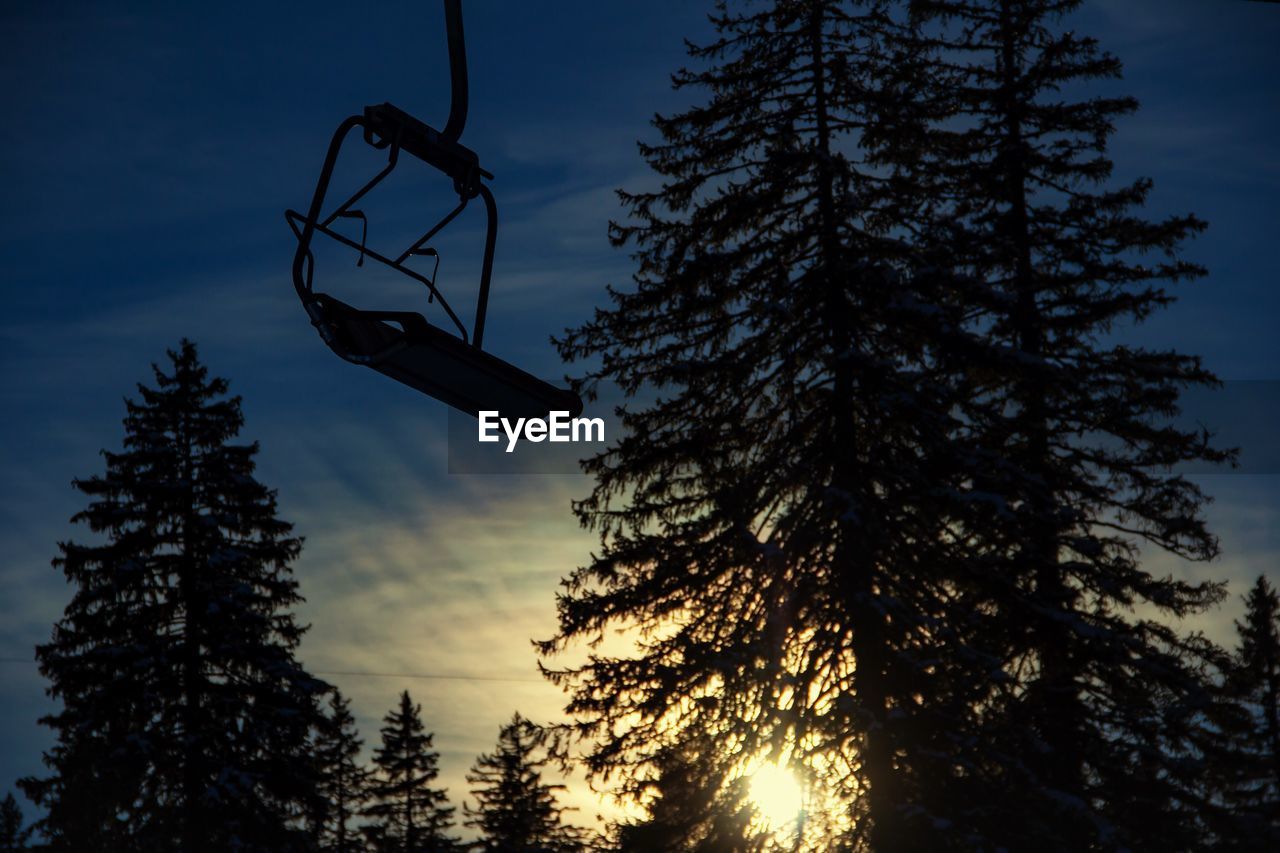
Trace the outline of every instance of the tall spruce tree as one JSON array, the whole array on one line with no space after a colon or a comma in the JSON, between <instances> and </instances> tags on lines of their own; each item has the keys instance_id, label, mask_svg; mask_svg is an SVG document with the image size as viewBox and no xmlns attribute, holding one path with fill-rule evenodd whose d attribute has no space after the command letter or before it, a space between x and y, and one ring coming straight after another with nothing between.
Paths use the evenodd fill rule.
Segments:
<instances>
[{"instance_id":1,"label":"tall spruce tree","mask_svg":"<svg viewBox=\"0 0 1280 853\"><path fill-rule=\"evenodd\" d=\"M38 826L55 850L288 850L307 846L298 819L314 803L315 787L307 759L308 734L317 719L317 694L326 686L307 675L294 656L304 629L290 611L301 599L289 569L302 544L276 515L275 493L253 478L257 445L234 443L243 423L239 397L228 397L226 380L209 377L191 342L169 352L169 372L154 366L155 387L138 386L140 401L126 400L124 450L104 453L107 472L73 483L91 502L73 518L101 537L94 545L65 541L55 562L75 591L48 644L37 646L37 660L61 709L40 721L54 729L57 743L44 757L52 775L22 780L24 791L48 811Z\"/></svg>"},{"instance_id":2,"label":"tall spruce tree","mask_svg":"<svg viewBox=\"0 0 1280 853\"><path fill-rule=\"evenodd\" d=\"M0 805L0 853L15 853L28 849L27 843L32 830L24 828L24 823L22 811L12 793L8 793Z\"/></svg>"},{"instance_id":3,"label":"tall spruce tree","mask_svg":"<svg viewBox=\"0 0 1280 853\"><path fill-rule=\"evenodd\" d=\"M447 834L453 823L453 808L448 805L446 790L430 787L438 775L438 753L432 750L432 735L425 731L420 715L421 707L413 704L408 691L403 691L397 708L387 713L381 733L382 742L372 758L375 768L369 791L370 804L363 813L373 820L364 827L365 834L376 850L386 853L435 853L457 849L457 842Z\"/></svg>"},{"instance_id":4,"label":"tall spruce tree","mask_svg":"<svg viewBox=\"0 0 1280 853\"><path fill-rule=\"evenodd\" d=\"M543 782L542 773L550 759L542 752L544 733L537 726L517 713L510 722L501 726L496 751L479 756L466 778L477 804L474 809L464 805L467 825L480 831L479 849L496 853L566 853L582 849L582 833L562 822L565 809L557 803L557 794L565 786Z\"/></svg>"},{"instance_id":5,"label":"tall spruce tree","mask_svg":"<svg viewBox=\"0 0 1280 853\"><path fill-rule=\"evenodd\" d=\"M319 798L317 811L312 818L312 831L320 850L336 853L351 853L364 849L363 837L352 821L362 814L368 801L369 773L358 760L362 745L348 701L336 687L330 693L327 712L315 735L312 754L316 767Z\"/></svg>"},{"instance_id":6,"label":"tall spruce tree","mask_svg":"<svg viewBox=\"0 0 1280 853\"><path fill-rule=\"evenodd\" d=\"M972 553L993 570L981 573L973 605L991 611L1006 643L1008 691L990 710L992 753L1023 757L1000 768L1010 812L988 835L1014 849L1195 849L1206 844L1203 759L1195 747L1219 652L1201 637L1170 625L1221 600L1222 585L1156 577L1140 562L1142 546L1198 561L1215 557L1218 545L1202 519L1203 494L1196 484L1170 470L1190 460L1229 461L1232 454L1212 448L1205 435L1171 425L1183 389L1217 383L1197 357L1124 343L1127 330L1173 301L1165 285L1202 276L1202 268L1179 257L1181 245L1205 226L1191 214L1150 221L1140 214L1152 187L1148 179L1116 183L1106 149L1116 121L1137 109L1136 100L1105 93L1106 81L1120 76L1120 62L1064 21L1079 0L912 0L913 38L931 64L933 118L920 136L919 183L931 185L937 201L916 232L950 268L951 300L969 309L968 322L945 352L964 379L962 427L952 437L975 460L966 489L987 512L961 521Z\"/></svg>"},{"instance_id":7,"label":"tall spruce tree","mask_svg":"<svg viewBox=\"0 0 1280 853\"><path fill-rule=\"evenodd\" d=\"M621 193L631 218L611 227L614 244L635 248L634 288L610 291L612 305L558 342L564 358L588 363L580 390L615 381L628 393L658 388L658 402L627 408L627 435L586 465L597 486L575 511L601 537L600 553L570 579L559 603L560 633L540 646L545 655L622 627L638 638L634 654L594 655L586 665L550 674L570 691L575 733L597 744L585 759L592 774L620 776L622 795L639 801L662 756L701 741L699 778L726 787L758 760L789 758L806 777L820 778L831 808L841 811L849 847L880 850L948 849L974 836L991 796L981 777L980 711L1003 672L1002 643L974 640L986 611L959 603L969 572L952 520L967 511L959 485L969 476L951 442L956 384L938 353L968 315L937 262L912 243L912 225L932 202L912 165L921 119L913 116L916 52L886 2L775 1L734 9L718 4L711 43L689 47L698 67L675 75L676 88L707 93L705 103L654 121L662 140L640 150L665 183L654 193ZM836 839L814 832L804 843L827 850Z\"/></svg>"},{"instance_id":8,"label":"tall spruce tree","mask_svg":"<svg viewBox=\"0 0 1280 853\"><path fill-rule=\"evenodd\" d=\"M1236 622L1239 644L1226 671L1223 687L1231 712L1219 716L1218 737L1213 744L1214 783L1223 808L1234 820L1219 822L1222 850L1261 851L1280 847L1280 596L1266 578L1260 575L1244 599L1245 611L1243 619Z\"/></svg>"},{"instance_id":9,"label":"tall spruce tree","mask_svg":"<svg viewBox=\"0 0 1280 853\"><path fill-rule=\"evenodd\" d=\"M716 763L708 760L717 744L704 742L700 747L687 743L658 758L643 800L646 813L643 819L620 822L613 828L615 846L620 853L644 853L655 850L686 851L693 853L746 853L766 849L770 839L761 838L752 828L757 816L748 794L749 779L743 777L727 782L707 773L707 768Z\"/></svg>"}]
</instances>

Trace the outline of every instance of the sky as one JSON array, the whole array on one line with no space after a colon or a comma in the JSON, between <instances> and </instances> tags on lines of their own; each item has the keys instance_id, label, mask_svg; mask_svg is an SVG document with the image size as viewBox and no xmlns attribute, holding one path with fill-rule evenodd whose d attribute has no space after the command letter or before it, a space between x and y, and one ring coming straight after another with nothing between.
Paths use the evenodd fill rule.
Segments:
<instances>
[{"instance_id":1,"label":"sky","mask_svg":"<svg viewBox=\"0 0 1280 853\"><path fill-rule=\"evenodd\" d=\"M444 125L449 93L442 13L437 3L9 3L0 6L0 289L0 694L0 796L22 775L37 773L52 736L35 721L53 708L31 656L71 596L62 576L48 565L59 541L86 535L67 521L84 503L69 481L101 471L100 448L119 448L124 398L184 335L198 342L203 360L243 398L247 438L260 441L259 474L307 544L295 567L311 629L300 650L305 665L349 694L367 745L402 688L421 703L454 804L465 799L465 771L516 709L540 723L559 719L565 696L539 677L531 642L554 632L557 581L588 560L594 536L579 529L568 504L591 488L581 475L450 475L443 405L331 355L307 321L288 279L294 244L282 210L306 206L332 129L366 104L390 101L438 127ZM653 137L647 121L688 101L669 89L669 74L684 62L683 40L708 34L704 2L472 2L464 10L472 91L464 140L493 174L501 223L486 336L487 349L549 379L565 374L548 337L587 318L609 284L626 285L632 265L606 238L606 222L620 213L613 190L653 186L634 140ZM1075 22L1126 61L1125 90L1141 99L1143 111L1121 123L1113 148L1119 178L1154 177L1153 214L1193 211L1211 224L1187 254L1211 269L1208 278L1179 289L1180 302L1126 337L1199 354L1226 381L1255 381L1220 429L1263 443L1276 433L1275 406L1248 406L1280 388L1280 296L1272 255L1280 218L1280 6L1215 0L1091 0ZM1224 545L1220 561L1192 567L1152 554L1156 570L1229 580L1232 598L1192 626L1228 642L1239 596L1259 572L1280 577L1280 468L1248 463L1267 455L1255 445L1241 472L1199 477L1216 500L1208 514ZM470 306L481 224L479 215L460 220L442 253L441 283L454 302ZM370 235L409 233L450 202L448 187L423 179L394 201L406 218ZM607 807L575 779L568 794L585 822Z\"/></svg>"}]
</instances>

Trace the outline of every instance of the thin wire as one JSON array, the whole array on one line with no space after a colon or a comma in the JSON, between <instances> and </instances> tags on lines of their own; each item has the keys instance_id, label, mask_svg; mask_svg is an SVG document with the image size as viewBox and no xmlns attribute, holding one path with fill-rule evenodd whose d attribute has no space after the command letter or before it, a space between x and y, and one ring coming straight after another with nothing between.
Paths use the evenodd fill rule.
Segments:
<instances>
[{"instance_id":1,"label":"thin wire","mask_svg":"<svg viewBox=\"0 0 1280 853\"><path fill-rule=\"evenodd\" d=\"M458 675L427 673L397 673L354 671L316 671L311 674L327 676L347 676L405 678L428 680L456 680L542 684L549 683L541 679L520 678L491 676Z\"/></svg>"},{"instance_id":2,"label":"thin wire","mask_svg":"<svg viewBox=\"0 0 1280 853\"><path fill-rule=\"evenodd\" d=\"M358 671L330 671L312 670L310 674L324 676L342 676L392 678L402 678L422 680L452 680L541 684L548 683L540 679L452 674L430 673L405 673ZM0 664L9 663L37 663L34 659L11 657L0 657Z\"/></svg>"}]
</instances>

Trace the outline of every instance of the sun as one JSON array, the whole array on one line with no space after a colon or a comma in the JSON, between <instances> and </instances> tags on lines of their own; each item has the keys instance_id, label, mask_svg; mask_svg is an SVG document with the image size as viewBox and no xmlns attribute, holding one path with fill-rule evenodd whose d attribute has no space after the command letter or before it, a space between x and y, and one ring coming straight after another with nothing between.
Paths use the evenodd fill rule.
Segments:
<instances>
[{"instance_id":1,"label":"sun","mask_svg":"<svg viewBox=\"0 0 1280 853\"><path fill-rule=\"evenodd\" d=\"M768 830L778 830L798 819L803 808L803 792L800 783L792 772L776 764L762 764L751 776L749 787L751 799Z\"/></svg>"}]
</instances>

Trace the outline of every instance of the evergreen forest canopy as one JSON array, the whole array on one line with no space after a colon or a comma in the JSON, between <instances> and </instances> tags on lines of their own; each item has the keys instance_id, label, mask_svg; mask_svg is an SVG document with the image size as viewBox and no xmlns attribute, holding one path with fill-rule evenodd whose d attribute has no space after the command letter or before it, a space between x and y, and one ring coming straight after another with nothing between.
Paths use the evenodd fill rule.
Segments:
<instances>
[{"instance_id":1,"label":"evergreen forest canopy","mask_svg":"<svg viewBox=\"0 0 1280 853\"><path fill-rule=\"evenodd\" d=\"M547 676L566 690L568 722L542 729L516 714L468 775L472 796L458 815L442 787L433 739L407 691L387 714L369 763L347 699L298 662L300 588L291 571L303 545L253 472L257 445L239 443L241 408L185 340L127 406L123 450L104 453L106 472L75 482L89 503L75 518L97 538L58 546L73 598L36 657L59 709L41 721L56 734L45 775L17 781L41 814L30 828L14 797L0 803L0 850L393 850L979 851L1270 850L1280 846L1280 597L1262 576L1248 594L1235 648L1220 648L1186 622L1225 600L1226 585L1156 575L1152 553L1209 563L1219 553L1199 484L1178 473L1183 462L1233 463L1234 451L1172 424L1182 392L1219 382L1195 355L1136 347L1125 334L1206 274L1185 252L1205 224L1194 215L1144 216L1153 182L1115 176L1107 144L1137 101L1113 94L1122 64L1071 22L1080 0L778 0L717 4L712 41L689 45L690 65L672 78L693 106L658 118L640 151L662 184L654 192L620 192L626 212L609 233L635 259L635 280L556 342L584 394L609 381L637 397L622 418L628 432L583 465L595 486L573 509L600 544L558 595L558 633L538 644ZM577 765L639 814L594 834L568 824L547 764ZM593 645L618 629L637 642L623 653ZM562 664L559 653L592 647L583 665ZM775 812L790 780L798 805Z\"/></svg>"},{"instance_id":2,"label":"evergreen forest canopy","mask_svg":"<svg viewBox=\"0 0 1280 853\"><path fill-rule=\"evenodd\" d=\"M60 709L40 721L55 732L55 746L44 755L48 775L18 780L18 786L44 813L31 827L11 793L0 806L0 850L117 851L446 851L467 849L579 851L587 834L563 821L556 786L542 778L544 732L518 715L499 735L499 752L477 759L466 823L477 828L475 842L461 842L447 793L436 785L439 755L407 690L384 719L379 745L366 764L350 704L338 689L308 674L295 655L305 630L291 612L302 599L290 565L300 556L301 541L276 514L276 494L254 478L256 445L235 442L243 424L239 397L229 397L226 380L210 377L193 344L184 340L126 406L124 449L105 453L106 473L74 482L90 503L75 519L96 535L97 543L63 542L56 561L75 591L49 642L36 647L36 658ZM519 798L494 796L495 790L518 790Z\"/></svg>"},{"instance_id":3,"label":"evergreen forest canopy","mask_svg":"<svg viewBox=\"0 0 1280 853\"><path fill-rule=\"evenodd\" d=\"M1171 425L1182 391L1219 382L1196 356L1132 346L1124 333L1173 301L1172 288L1206 274L1182 250L1205 225L1192 214L1144 218L1151 180L1118 180L1106 151L1117 122L1137 109L1135 99L1111 94L1122 65L1093 38L1070 28L1074 0L719 3L713 40L688 46L692 62L672 78L694 106L654 120L656 135L640 146L661 188L620 194L627 213L610 231L636 262L633 286L610 290L610 304L558 340L563 358L583 365L577 388L588 394L602 381L658 390L658 402L626 411L627 436L585 464L597 485L574 509L600 545L560 595L560 633L540 645L547 656L622 628L640 637L633 650L550 672L571 696L564 733L586 745L589 772L648 804L661 849L1042 850L1177 850L1267 847L1276 839L1275 780L1237 774L1244 730L1268 729L1271 698L1231 699L1222 688L1238 661L1181 621L1223 601L1224 585L1153 575L1144 557L1162 551L1190 561L1212 561L1219 544L1202 517L1207 497L1177 466L1192 461L1232 465L1235 452ZM759 822L743 815L747 777L762 760L788 767L808 793L806 810L784 831L762 841ZM1228 802L1241 785L1251 806Z\"/></svg>"}]
</instances>

